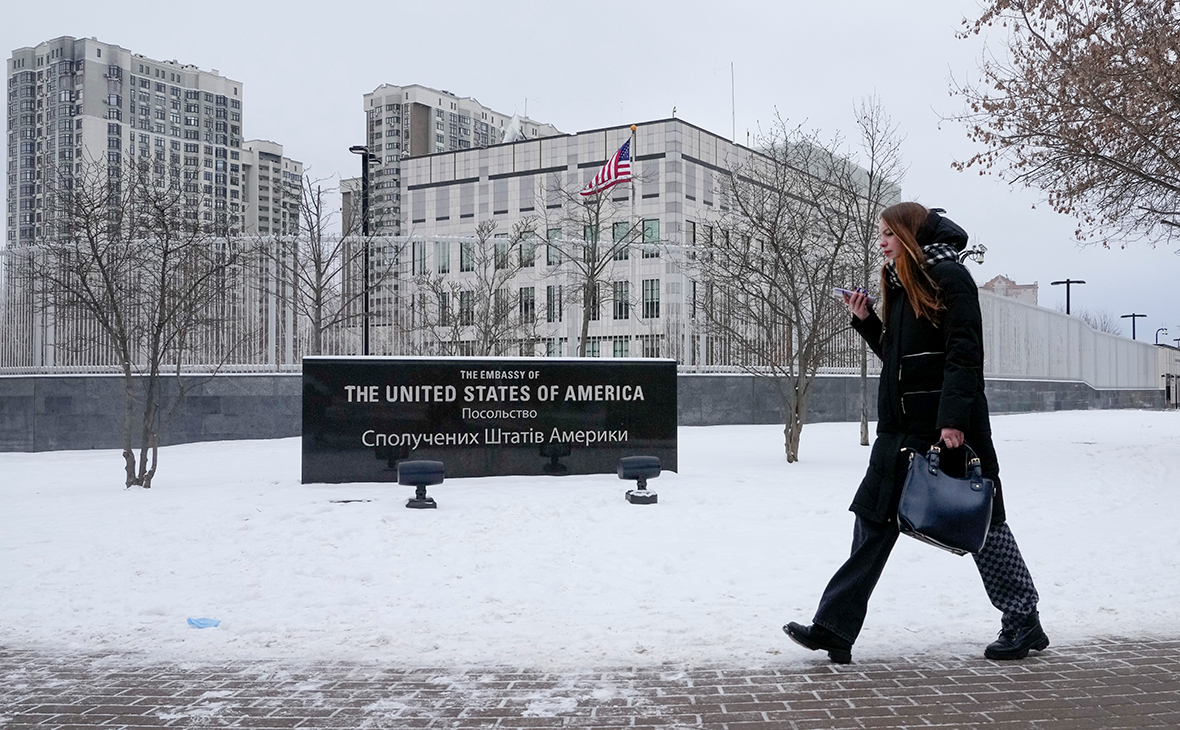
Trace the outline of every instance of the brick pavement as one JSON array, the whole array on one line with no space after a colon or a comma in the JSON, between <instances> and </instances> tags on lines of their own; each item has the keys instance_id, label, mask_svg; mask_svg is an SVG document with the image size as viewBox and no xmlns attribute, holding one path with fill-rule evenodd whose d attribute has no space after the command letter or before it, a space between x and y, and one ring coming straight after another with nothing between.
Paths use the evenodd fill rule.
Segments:
<instances>
[{"instance_id":1,"label":"brick pavement","mask_svg":"<svg viewBox=\"0 0 1180 730\"><path fill-rule=\"evenodd\" d=\"M1055 730L1180 727L1180 641L1103 639L1080 645L1054 647L1019 663L999 663L966 656L929 655L840 666L826 663L822 655L783 655L781 664L751 669L728 666L656 666L587 671L537 671L508 668L411 668L373 664L244 662L168 664L131 655L55 654L0 648L0 730L101 728L250 728L260 730L296 728L715 728L722 729L983 728Z\"/></svg>"}]
</instances>

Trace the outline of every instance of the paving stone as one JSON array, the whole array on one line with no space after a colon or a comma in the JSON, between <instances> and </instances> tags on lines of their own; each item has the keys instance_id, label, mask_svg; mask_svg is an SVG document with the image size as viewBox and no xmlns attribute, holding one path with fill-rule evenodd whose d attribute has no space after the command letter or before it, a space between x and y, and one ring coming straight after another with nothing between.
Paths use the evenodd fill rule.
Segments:
<instances>
[{"instance_id":1,"label":"paving stone","mask_svg":"<svg viewBox=\"0 0 1180 730\"><path fill-rule=\"evenodd\" d=\"M1117 638L1052 649L1022 662L992 662L973 656L922 656L841 666L816 663L746 669L739 666L659 666L556 672L503 667L471 668L382 666L373 664L242 662L174 666L126 654L61 654L0 647L0 730L68 730L72 728L249 728L253 730L353 730L360 727L445 729L610 728L845 730L872 728L988 728L992 730L1081 730L1179 727L1180 715L1180 640L1133 640Z\"/></svg>"}]
</instances>

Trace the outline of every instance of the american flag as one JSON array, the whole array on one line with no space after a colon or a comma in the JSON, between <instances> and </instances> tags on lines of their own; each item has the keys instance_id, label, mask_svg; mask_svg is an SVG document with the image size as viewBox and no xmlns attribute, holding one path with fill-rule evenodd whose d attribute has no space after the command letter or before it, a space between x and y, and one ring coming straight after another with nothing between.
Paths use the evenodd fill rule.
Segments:
<instances>
[{"instance_id":1,"label":"american flag","mask_svg":"<svg viewBox=\"0 0 1180 730\"><path fill-rule=\"evenodd\" d=\"M606 163L591 182L586 185L579 193L584 197L602 192L622 182L627 182L631 180L630 158L630 138L622 146Z\"/></svg>"}]
</instances>

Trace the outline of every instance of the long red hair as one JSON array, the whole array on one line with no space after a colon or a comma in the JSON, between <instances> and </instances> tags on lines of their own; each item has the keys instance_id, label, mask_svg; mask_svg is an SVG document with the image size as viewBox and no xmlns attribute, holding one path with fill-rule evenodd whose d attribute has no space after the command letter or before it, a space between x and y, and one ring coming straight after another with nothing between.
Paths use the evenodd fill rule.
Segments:
<instances>
[{"instance_id":1,"label":"long red hair","mask_svg":"<svg viewBox=\"0 0 1180 730\"><path fill-rule=\"evenodd\" d=\"M881 220L903 244L901 252L893 259L897 274L917 318L925 318L932 322L936 322L941 307L937 286L925 270L926 257L917 241L917 233L930 214L928 209L916 202L903 202L885 209L881 215ZM881 289L884 299L883 312L889 312L889 289L884 266L881 273Z\"/></svg>"}]
</instances>

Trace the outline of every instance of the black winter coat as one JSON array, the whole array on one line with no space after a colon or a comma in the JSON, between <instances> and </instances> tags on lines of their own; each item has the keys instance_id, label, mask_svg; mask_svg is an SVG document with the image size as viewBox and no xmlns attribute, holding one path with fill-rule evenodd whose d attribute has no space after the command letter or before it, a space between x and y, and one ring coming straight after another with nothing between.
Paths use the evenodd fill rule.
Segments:
<instances>
[{"instance_id":1,"label":"black winter coat","mask_svg":"<svg viewBox=\"0 0 1180 730\"><path fill-rule=\"evenodd\" d=\"M943 308L938 323L917 319L903 289L892 290L885 324L872 310L864 321L854 317L852 324L883 362L879 383L877 439L873 445L867 472L856 493L850 510L866 519L879 523L894 521L908 462L904 447L924 451L939 440L941 428L948 427L964 431L966 441L981 459L984 477L993 479L996 487L992 524L1000 524L1005 518L997 457L992 443L983 375L982 325L976 285L966 268L956 261L940 261L926 269L939 288L939 300ZM961 237L944 234L922 244L933 242L953 243L960 251L966 245L966 233L951 224ZM944 452L943 464L963 463L953 452Z\"/></svg>"}]
</instances>

